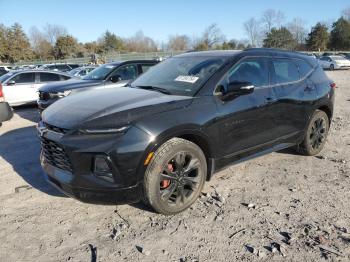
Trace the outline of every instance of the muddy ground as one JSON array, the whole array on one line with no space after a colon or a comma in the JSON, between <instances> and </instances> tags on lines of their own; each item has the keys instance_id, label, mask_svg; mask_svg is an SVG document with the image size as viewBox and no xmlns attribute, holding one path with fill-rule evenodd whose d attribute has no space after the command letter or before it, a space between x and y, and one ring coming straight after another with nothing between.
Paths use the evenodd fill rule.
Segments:
<instances>
[{"instance_id":1,"label":"muddy ground","mask_svg":"<svg viewBox=\"0 0 350 262\"><path fill-rule=\"evenodd\" d=\"M350 261L350 71L326 72L337 83L335 115L326 147L318 157L299 156L291 150L275 153L241 164L230 167L217 174L206 185L202 196L191 209L175 216L167 217L154 213L141 204L132 205L108 206L85 204L64 196L45 182L39 163L39 142L36 136L35 123L38 119L36 108L30 107L17 109L15 117L0 128L0 261L223 261Z\"/></svg>"}]
</instances>

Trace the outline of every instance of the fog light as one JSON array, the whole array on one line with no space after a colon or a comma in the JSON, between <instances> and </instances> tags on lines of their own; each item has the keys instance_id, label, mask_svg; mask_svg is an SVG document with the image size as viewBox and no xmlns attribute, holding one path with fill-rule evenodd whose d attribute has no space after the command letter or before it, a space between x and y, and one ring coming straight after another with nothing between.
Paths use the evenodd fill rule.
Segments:
<instances>
[{"instance_id":1,"label":"fog light","mask_svg":"<svg viewBox=\"0 0 350 262\"><path fill-rule=\"evenodd\" d=\"M94 173L98 176L100 176L112 178L112 171L108 163L110 161L104 156L97 156L95 157L94 168Z\"/></svg>"}]
</instances>

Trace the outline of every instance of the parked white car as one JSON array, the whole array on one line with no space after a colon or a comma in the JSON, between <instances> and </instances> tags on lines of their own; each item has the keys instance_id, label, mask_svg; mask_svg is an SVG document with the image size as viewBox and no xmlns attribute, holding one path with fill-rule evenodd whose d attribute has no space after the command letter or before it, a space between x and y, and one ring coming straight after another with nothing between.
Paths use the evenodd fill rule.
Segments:
<instances>
[{"instance_id":1,"label":"parked white car","mask_svg":"<svg viewBox=\"0 0 350 262\"><path fill-rule=\"evenodd\" d=\"M44 85L48 83L56 82L60 81L64 81L72 78L73 77L65 73L49 71L29 70L23 70L21 71L12 71L0 77L0 85L2 85L2 91L7 101L11 106L15 106L32 103L36 102L38 95L38 89Z\"/></svg>"},{"instance_id":2,"label":"parked white car","mask_svg":"<svg viewBox=\"0 0 350 262\"><path fill-rule=\"evenodd\" d=\"M319 63L322 68L325 69L333 70L336 69L349 69L350 67L350 61L344 57L339 55L333 55L331 56L323 56L319 59Z\"/></svg>"}]
</instances>

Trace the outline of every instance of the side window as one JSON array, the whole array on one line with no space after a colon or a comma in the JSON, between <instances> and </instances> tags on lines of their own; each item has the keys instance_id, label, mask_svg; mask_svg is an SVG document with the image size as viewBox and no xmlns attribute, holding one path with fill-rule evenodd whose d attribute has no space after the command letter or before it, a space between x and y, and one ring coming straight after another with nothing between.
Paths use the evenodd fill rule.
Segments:
<instances>
[{"instance_id":1,"label":"side window","mask_svg":"<svg viewBox=\"0 0 350 262\"><path fill-rule=\"evenodd\" d=\"M300 75L302 78L309 74L312 70L313 69L311 65L305 61L304 61L300 59L295 59L294 61L297 63L299 70Z\"/></svg>"},{"instance_id":2,"label":"side window","mask_svg":"<svg viewBox=\"0 0 350 262\"><path fill-rule=\"evenodd\" d=\"M275 83L278 84L282 84L290 82L298 81L300 78L297 66L296 65L292 60L288 59L274 59L272 60L272 64L275 74Z\"/></svg>"},{"instance_id":3,"label":"side window","mask_svg":"<svg viewBox=\"0 0 350 262\"><path fill-rule=\"evenodd\" d=\"M56 81L60 81L60 78L58 74L48 73L40 73L40 82L47 82Z\"/></svg>"},{"instance_id":4,"label":"side window","mask_svg":"<svg viewBox=\"0 0 350 262\"><path fill-rule=\"evenodd\" d=\"M148 71L153 65L149 64L141 64L142 73L144 73Z\"/></svg>"},{"instance_id":5,"label":"side window","mask_svg":"<svg viewBox=\"0 0 350 262\"><path fill-rule=\"evenodd\" d=\"M265 58L248 58L240 62L231 69L228 74L224 81L225 86L232 82L250 82L256 87L266 86L269 85L269 74L268 70L267 61Z\"/></svg>"},{"instance_id":6,"label":"side window","mask_svg":"<svg viewBox=\"0 0 350 262\"><path fill-rule=\"evenodd\" d=\"M69 66L65 65L58 65L55 67L59 70L68 70L71 68Z\"/></svg>"},{"instance_id":7,"label":"side window","mask_svg":"<svg viewBox=\"0 0 350 262\"><path fill-rule=\"evenodd\" d=\"M128 80L135 79L137 76L137 69L136 65L125 65L120 67L115 71L113 72L111 76L115 76L118 75L120 76L122 80Z\"/></svg>"},{"instance_id":8,"label":"side window","mask_svg":"<svg viewBox=\"0 0 350 262\"><path fill-rule=\"evenodd\" d=\"M35 81L35 73L21 73L12 78L16 83L16 84L27 83L34 83Z\"/></svg>"}]
</instances>

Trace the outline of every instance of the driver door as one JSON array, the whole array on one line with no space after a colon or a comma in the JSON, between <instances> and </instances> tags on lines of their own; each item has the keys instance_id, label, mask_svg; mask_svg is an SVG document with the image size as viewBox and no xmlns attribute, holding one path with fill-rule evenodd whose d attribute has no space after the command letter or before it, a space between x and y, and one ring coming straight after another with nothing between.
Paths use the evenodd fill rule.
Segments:
<instances>
[{"instance_id":1,"label":"driver door","mask_svg":"<svg viewBox=\"0 0 350 262\"><path fill-rule=\"evenodd\" d=\"M233 156L240 153L249 152L270 143L274 138L271 132L273 128L273 114L272 110L274 99L273 92L269 85L269 69L268 59L263 57L244 58L231 68L219 84L225 88L232 82L249 82L254 85L255 89L252 93L238 96L228 101L222 101L217 96L217 104L219 115L217 119L217 127L220 131L220 143L222 150L222 156Z\"/></svg>"}]
</instances>

